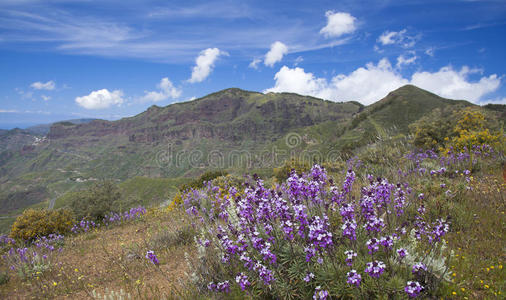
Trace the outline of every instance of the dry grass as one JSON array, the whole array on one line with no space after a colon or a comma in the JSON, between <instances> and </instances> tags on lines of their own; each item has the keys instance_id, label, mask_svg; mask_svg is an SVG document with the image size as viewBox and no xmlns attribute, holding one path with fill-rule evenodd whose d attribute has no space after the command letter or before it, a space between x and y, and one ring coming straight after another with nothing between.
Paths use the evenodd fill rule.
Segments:
<instances>
[{"instance_id":1,"label":"dry grass","mask_svg":"<svg viewBox=\"0 0 506 300\"><path fill-rule=\"evenodd\" d=\"M187 267L184 257L185 252L192 252L194 248L186 244L174 244L164 249L154 249L161 263L158 267L154 265L144 257L149 247L151 238L161 232L178 232L184 224L179 213L174 212L166 214L146 216L140 220L108 229L106 228L67 238L62 252L58 255L57 262L50 270L36 278L24 282L16 276L11 276L11 280L6 284L0 287L0 299L36 299L41 298L64 299L90 299L93 290L101 294L107 289L117 291L123 290L131 295L135 299L171 298L185 292L185 282Z\"/></svg>"}]
</instances>

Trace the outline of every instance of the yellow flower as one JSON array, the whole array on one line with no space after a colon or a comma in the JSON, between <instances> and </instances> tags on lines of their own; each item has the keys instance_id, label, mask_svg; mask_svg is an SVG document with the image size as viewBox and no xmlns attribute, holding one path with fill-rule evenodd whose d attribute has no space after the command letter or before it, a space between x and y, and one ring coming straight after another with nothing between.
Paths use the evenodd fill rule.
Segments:
<instances>
[{"instance_id":1,"label":"yellow flower","mask_svg":"<svg viewBox=\"0 0 506 300\"><path fill-rule=\"evenodd\" d=\"M500 269L504 268L503 267L501 263L498 267Z\"/></svg>"},{"instance_id":2,"label":"yellow flower","mask_svg":"<svg viewBox=\"0 0 506 300\"><path fill-rule=\"evenodd\" d=\"M53 282L53 286L57 286L57 282Z\"/></svg>"},{"instance_id":3,"label":"yellow flower","mask_svg":"<svg viewBox=\"0 0 506 300\"><path fill-rule=\"evenodd\" d=\"M490 286L485 284L484 286L486 289L490 288L488 287Z\"/></svg>"},{"instance_id":4,"label":"yellow flower","mask_svg":"<svg viewBox=\"0 0 506 300\"><path fill-rule=\"evenodd\" d=\"M79 272L79 271L76 267L74 270L75 272Z\"/></svg>"},{"instance_id":5,"label":"yellow flower","mask_svg":"<svg viewBox=\"0 0 506 300\"><path fill-rule=\"evenodd\" d=\"M456 295L457 294L454 290L452 293L452 295Z\"/></svg>"},{"instance_id":6,"label":"yellow flower","mask_svg":"<svg viewBox=\"0 0 506 300\"><path fill-rule=\"evenodd\" d=\"M452 275L454 278L456 275L455 271Z\"/></svg>"},{"instance_id":7,"label":"yellow flower","mask_svg":"<svg viewBox=\"0 0 506 300\"><path fill-rule=\"evenodd\" d=\"M490 265L490 269L494 269L494 268L493 264L491 267Z\"/></svg>"},{"instance_id":8,"label":"yellow flower","mask_svg":"<svg viewBox=\"0 0 506 300\"><path fill-rule=\"evenodd\" d=\"M462 292L466 291L465 290L465 288L461 288Z\"/></svg>"}]
</instances>

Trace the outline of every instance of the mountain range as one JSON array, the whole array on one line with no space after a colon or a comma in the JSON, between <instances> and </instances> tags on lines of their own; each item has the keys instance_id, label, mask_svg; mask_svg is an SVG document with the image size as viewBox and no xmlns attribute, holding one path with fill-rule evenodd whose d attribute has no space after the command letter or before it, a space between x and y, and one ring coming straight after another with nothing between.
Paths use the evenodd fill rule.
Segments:
<instances>
[{"instance_id":1,"label":"mountain range","mask_svg":"<svg viewBox=\"0 0 506 300\"><path fill-rule=\"evenodd\" d=\"M367 144L377 138L389 135L407 135L409 125L436 109L454 105L473 106L467 101L446 99L411 85L407 85L390 93L384 98L369 106L364 106L358 102L334 102L291 93L261 93L232 88L217 92L192 101L172 104L164 107L154 106L135 116L114 121L92 119L63 121L44 126L0 131L0 214L12 215L29 206L46 205L53 199L67 192L84 187L97 180L112 179L119 182L138 177L161 178L193 177L209 169L228 169L240 173L247 170L270 175L273 168L294 155L306 155L312 159L324 160L351 152L356 148ZM504 112L504 105L490 108Z\"/></svg>"}]
</instances>

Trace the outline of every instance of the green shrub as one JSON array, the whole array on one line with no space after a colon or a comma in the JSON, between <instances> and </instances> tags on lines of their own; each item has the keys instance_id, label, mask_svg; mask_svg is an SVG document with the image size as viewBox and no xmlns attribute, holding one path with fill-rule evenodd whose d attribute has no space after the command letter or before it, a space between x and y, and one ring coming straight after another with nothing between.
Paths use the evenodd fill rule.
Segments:
<instances>
[{"instance_id":1,"label":"green shrub","mask_svg":"<svg viewBox=\"0 0 506 300\"><path fill-rule=\"evenodd\" d=\"M208 182L221 176L226 176L228 173L225 171L209 171L202 174L202 175L188 183L180 185L179 187L179 191L182 192L187 191L185 190L199 188L203 187L205 182Z\"/></svg>"},{"instance_id":2,"label":"green shrub","mask_svg":"<svg viewBox=\"0 0 506 300\"><path fill-rule=\"evenodd\" d=\"M29 209L24 211L22 215L18 217L12 226L11 229L10 237L18 239L31 240L41 236L46 236L50 234L63 234L69 232L72 226L74 220L72 212L68 209L50 210L41 210Z\"/></svg>"},{"instance_id":3,"label":"green shrub","mask_svg":"<svg viewBox=\"0 0 506 300\"><path fill-rule=\"evenodd\" d=\"M6 284L9 280L10 279L9 276L8 272L4 271L0 271L0 285Z\"/></svg>"},{"instance_id":4,"label":"green shrub","mask_svg":"<svg viewBox=\"0 0 506 300\"><path fill-rule=\"evenodd\" d=\"M95 184L87 190L82 191L74 194L71 204L71 207L75 214L77 219L80 219L85 217L94 220L98 220L102 218L110 212L116 212L120 211L122 206L120 202L121 196L119 188L111 181L106 180Z\"/></svg>"},{"instance_id":5,"label":"green shrub","mask_svg":"<svg viewBox=\"0 0 506 300\"><path fill-rule=\"evenodd\" d=\"M284 182L289 176L292 169L296 171L298 174L306 172L310 170L311 166L309 162L303 161L300 160L295 158L291 158L290 160L284 161L286 162L282 166L278 168L274 168L274 177L276 178L277 182Z\"/></svg>"}]
</instances>

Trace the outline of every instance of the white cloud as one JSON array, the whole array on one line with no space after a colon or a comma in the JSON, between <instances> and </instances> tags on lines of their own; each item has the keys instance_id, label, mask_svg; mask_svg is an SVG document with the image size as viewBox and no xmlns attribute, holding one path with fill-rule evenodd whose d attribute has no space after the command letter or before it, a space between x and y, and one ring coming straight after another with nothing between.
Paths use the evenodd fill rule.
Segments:
<instances>
[{"instance_id":1,"label":"white cloud","mask_svg":"<svg viewBox=\"0 0 506 300\"><path fill-rule=\"evenodd\" d=\"M188 81L191 83L201 82L207 78L213 69L215 62L219 56L228 55L228 53L220 50L217 48L209 48L200 52L200 54L196 60L196 64L193 68L191 77Z\"/></svg>"},{"instance_id":2,"label":"white cloud","mask_svg":"<svg viewBox=\"0 0 506 300\"><path fill-rule=\"evenodd\" d=\"M404 48L412 48L416 43L420 37L418 36L412 36L405 33L407 33L407 29L403 29L403 30L397 32L393 31L386 31L380 35L378 39L377 38L377 42L381 43L383 46L388 45L392 45L397 44Z\"/></svg>"},{"instance_id":3,"label":"white cloud","mask_svg":"<svg viewBox=\"0 0 506 300\"><path fill-rule=\"evenodd\" d=\"M258 58L256 58L249 64L249 68L258 69L258 65L262 60Z\"/></svg>"},{"instance_id":4,"label":"white cloud","mask_svg":"<svg viewBox=\"0 0 506 300\"><path fill-rule=\"evenodd\" d=\"M397 57L397 62L396 66L397 68L401 68L403 65L407 65L415 63L415 62L418 57L416 56L414 51L410 51L406 54L400 55L401 56Z\"/></svg>"},{"instance_id":5,"label":"white cloud","mask_svg":"<svg viewBox=\"0 0 506 300\"><path fill-rule=\"evenodd\" d=\"M42 95L41 94L41 98L45 101L47 101L51 99L51 97L50 96Z\"/></svg>"},{"instance_id":6,"label":"white cloud","mask_svg":"<svg viewBox=\"0 0 506 300\"><path fill-rule=\"evenodd\" d=\"M160 83L156 86L161 90L159 91L146 91L144 96L141 97L141 101L152 102L156 102L165 100L169 98L175 99L179 97L182 93L181 89L176 88L169 79L166 77L161 79Z\"/></svg>"},{"instance_id":7,"label":"white cloud","mask_svg":"<svg viewBox=\"0 0 506 300\"><path fill-rule=\"evenodd\" d=\"M121 105L124 101L122 97L124 93L120 90L115 90L111 92L106 89L103 89L91 92L89 95L75 98L76 103L81 106L87 109L102 109L107 108L113 105Z\"/></svg>"},{"instance_id":8,"label":"white cloud","mask_svg":"<svg viewBox=\"0 0 506 300\"><path fill-rule=\"evenodd\" d=\"M449 67L445 67L437 72L417 72L412 75L411 79L405 78L393 68L385 57L376 64L368 63L365 67L361 67L348 74L340 74L330 79L316 77L314 74L305 72L302 68L291 68L284 66L275 74L275 86L263 92L292 92L335 101L342 101L355 100L367 105L383 98L390 92L406 84L413 84L444 97L452 99L462 99L477 102L486 94L495 90L499 87L501 79L494 74L487 77L482 77L479 81L473 82L468 80L467 75L478 71L464 67L458 72Z\"/></svg>"},{"instance_id":9,"label":"white cloud","mask_svg":"<svg viewBox=\"0 0 506 300\"><path fill-rule=\"evenodd\" d=\"M30 85L33 89L42 90L54 90L56 86L54 80L53 82L52 80L45 83L41 82L35 82Z\"/></svg>"},{"instance_id":10,"label":"white cloud","mask_svg":"<svg viewBox=\"0 0 506 300\"><path fill-rule=\"evenodd\" d=\"M4 109L0 109L0 113L18 113L18 111L16 110Z\"/></svg>"},{"instance_id":11,"label":"white cloud","mask_svg":"<svg viewBox=\"0 0 506 300\"><path fill-rule=\"evenodd\" d=\"M327 25L320 30L320 34L324 35L326 38L337 37L353 32L357 29L355 24L356 18L348 13L343 12L339 12L327 11L325 15L326 15L327 19Z\"/></svg>"},{"instance_id":12,"label":"white cloud","mask_svg":"<svg viewBox=\"0 0 506 300\"><path fill-rule=\"evenodd\" d=\"M263 92L291 92L306 95L310 95L323 98L323 95L327 85L326 79L322 78L317 78L311 73L307 73L301 68L297 67L292 69L284 65L275 75L276 83L274 87L266 90Z\"/></svg>"},{"instance_id":13,"label":"white cloud","mask_svg":"<svg viewBox=\"0 0 506 300\"><path fill-rule=\"evenodd\" d=\"M472 102L479 102L483 95L494 91L500 86L501 78L494 74L487 77L481 77L478 81L472 82L468 80L468 75L474 73L480 73L482 70L472 69L466 66L462 67L460 71L456 71L452 67L448 66L442 68L438 71L433 73L427 72L418 72L412 75L411 83L421 88L428 90L441 96L452 99L461 99L468 100Z\"/></svg>"},{"instance_id":14,"label":"white cloud","mask_svg":"<svg viewBox=\"0 0 506 300\"><path fill-rule=\"evenodd\" d=\"M273 67L275 63L276 63L282 60L283 56L288 53L288 47L280 41L277 41L272 44L271 45L270 50L266 53L264 61L264 64L267 66Z\"/></svg>"}]
</instances>

